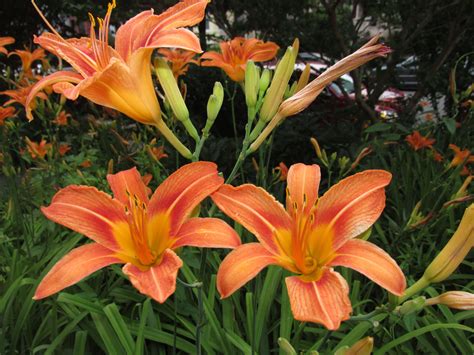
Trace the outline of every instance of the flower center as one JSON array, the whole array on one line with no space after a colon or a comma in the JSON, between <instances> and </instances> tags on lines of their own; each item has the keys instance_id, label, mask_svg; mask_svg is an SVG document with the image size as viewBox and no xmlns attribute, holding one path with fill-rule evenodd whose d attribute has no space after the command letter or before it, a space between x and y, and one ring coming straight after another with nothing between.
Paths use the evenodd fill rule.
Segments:
<instances>
[{"instance_id":1,"label":"flower center","mask_svg":"<svg viewBox=\"0 0 474 355\"><path fill-rule=\"evenodd\" d=\"M112 11L116 6L116 1L114 0L108 4L108 9L106 15L104 19L98 18L97 20L99 25L98 38L96 37L95 28L96 21L91 13L88 14L91 23L90 36L90 45L93 51L98 68L96 69L103 69L109 64L110 60L110 55L108 45L108 38L109 30L110 18Z\"/></svg>"}]
</instances>

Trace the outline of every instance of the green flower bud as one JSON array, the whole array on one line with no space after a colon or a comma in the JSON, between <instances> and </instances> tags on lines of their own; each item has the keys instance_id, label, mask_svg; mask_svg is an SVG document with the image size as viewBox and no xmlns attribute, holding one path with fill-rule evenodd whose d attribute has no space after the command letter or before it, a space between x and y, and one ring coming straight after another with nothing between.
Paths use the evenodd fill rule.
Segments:
<instances>
[{"instance_id":1,"label":"green flower bud","mask_svg":"<svg viewBox=\"0 0 474 355\"><path fill-rule=\"evenodd\" d=\"M245 82L244 86L245 90L246 103L248 107L255 107L257 102L257 97L259 89L259 77L258 68L253 61L248 61L246 66L245 75Z\"/></svg>"}]
</instances>

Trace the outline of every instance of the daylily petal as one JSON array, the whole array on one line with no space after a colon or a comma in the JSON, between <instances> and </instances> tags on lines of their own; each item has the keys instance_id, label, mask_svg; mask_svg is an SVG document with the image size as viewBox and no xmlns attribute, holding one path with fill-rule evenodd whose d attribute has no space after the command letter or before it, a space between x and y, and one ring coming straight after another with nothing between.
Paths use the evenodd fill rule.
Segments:
<instances>
[{"instance_id":1,"label":"daylily petal","mask_svg":"<svg viewBox=\"0 0 474 355\"><path fill-rule=\"evenodd\" d=\"M250 51L250 55L249 55L248 59L257 62L261 62L270 60L275 57L276 54L279 48L279 46L272 42L262 42L257 40L257 44L253 50L254 51ZM244 47L245 49L245 44Z\"/></svg>"},{"instance_id":2,"label":"daylily petal","mask_svg":"<svg viewBox=\"0 0 474 355\"><path fill-rule=\"evenodd\" d=\"M396 295L401 296L406 288L406 281L402 271L395 261L383 250L377 246L369 242L358 239L353 239L348 241L340 248L336 251L337 257L329 264L332 266L344 266L355 270L361 273L390 292Z\"/></svg>"},{"instance_id":3,"label":"daylily petal","mask_svg":"<svg viewBox=\"0 0 474 355\"><path fill-rule=\"evenodd\" d=\"M116 253L96 243L84 245L74 249L67 254L57 263L52 268L43 279L36 290L33 299L37 300L47 297L60 291L69 286L73 285L94 272L108 265L122 262L116 255Z\"/></svg>"},{"instance_id":4,"label":"daylily petal","mask_svg":"<svg viewBox=\"0 0 474 355\"><path fill-rule=\"evenodd\" d=\"M199 40L193 32L187 29L182 28L180 29L172 29L160 32L156 38L151 38L147 44L146 48L156 48L169 47L180 48L198 53L202 52Z\"/></svg>"},{"instance_id":5,"label":"daylily petal","mask_svg":"<svg viewBox=\"0 0 474 355\"><path fill-rule=\"evenodd\" d=\"M259 243L247 243L238 247L228 254L221 264L217 274L217 288L222 298L228 297L245 284L256 276L262 269L271 264L276 264L277 262L276 258Z\"/></svg>"},{"instance_id":6,"label":"daylily petal","mask_svg":"<svg viewBox=\"0 0 474 355\"><path fill-rule=\"evenodd\" d=\"M184 246L206 247L213 248L237 248L241 243L240 238L233 228L223 221L216 218L192 218L183 224L178 233L177 240L173 243L172 248L175 249Z\"/></svg>"},{"instance_id":7,"label":"daylily petal","mask_svg":"<svg viewBox=\"0 0 474 355\"><path fill-rule=\"evenodd\" d=\"M379 217L385 206L385 194L384 187L390 183L391 175L389 172L381 170L367 170L344 179L332 187L319 199L316 211L315 224L318 228L326 228L327 232L332 234L333 240L333 248L337 250L342 245L348 240L366 231Z\"/></svg>"},{"instance_id":8,"label":"daylily petal","mask_svg":"<svg viewBox=\"0 0 474 355\"><path fill-rule=\"evenodd\" d=\"M149 217L153 219L154 216L166 214L170 224L170 236L176 236L183 222L197 205L210 194L219 188L223 183L224 179L218 175L216 164L209 162L195 162L184 166L172 174L157 188L150 201L148 208Z\"/></svg>"},{"instance_id":9,"label":"daylily petal","mask_svg":"<svg viewBox=\"0 0 474 355\"><path fill-rule=\"evenodd\" d=\"M276 238L279 233L284 233L289 234L291 230L292 222L282 205L263 189L250 184L245 184L238 187L234 187L230 185L224 185L216 192L211 195L211 197L218 207L227 215L242 225L258 238L260 242L266 249L274 254L280 253Z\"/></svg>"},{"instance_id":10,"label":"daylily petal","mask_svg":"<svg viewBox=\"0 0 474 355\"><path fill-rule=\"evenodd\" d=\"M115 198L125 205L129 205L130 200L129 196L136 196L142 202L148 204L148 197L147 188L143 182L141 176L136 167L128 170L122 171L116 174L107 174L107 180L111 188Z\"/></svg>"},{"instance_id":11,"label":"daylily petal","mask_svg":"<svg viewBox=\"0 0 474 355\"><path fill-rule=\"evenodd\" d=\"M287 179L288 192L286 206L288 211L291 215L295 213L294 204L295 202L297 205L297 209L307 215L311 209L315 204L317 200L320 181L321 177L320 168L318 165L307 165L299 163L301 164L295 164L291 166L288 172Z\"/></svg>"},{"instance_id":12,"label":"daylily petal","mask_svg":"<svg viewBox=\"0 0 474 355\"><path fill-rule=\"evenodd\" d=\"M331 269L326 270L318 281L304 281L298 276L287 277L285 281L287 286L292 312L296 320L313 322L322 324L330 330L335 330L339 328L341 321L348 319L352 309L348 295L349 289L346 280L339 274Z\"/></svg>"},{"instance_id":13,"label":"daylily petal","mask_svg":"<svg viewBox=\"0 0 474 355\"><path fill-rule=\"evenodd\" d=\"M205 9L209 1L207 0L183 0L178 3L156 17L159 29L162 30L173 28L192 26L202 21L205 14Z\"/></svg>"},{"instance_id":14,"label":"daylily petal","mask_svg":"<svg viewBox=\"0 0 474 355\"><path fill-rule=\"evenodd\" d=\"M31 121L33 118L31 113L33 100L38 95L40 91L47 87L56 83L63 82L69 82L78 83L82 81L83 77L76 73L65 71L60 71L44 77L35 84L29 93L26 101L25 106L27 118Z\"/></svg>"},{"instance_id":15,"label":"daylily petal","mask_svg":"<svg viewBox=\"0 0 474 355\"><path fill-rule=\"evenodd\" d=\"M105 193L100 191L93 187L72 185L59 191L53 198L50 206L40 208L47 218L55 222L86 236L107 248L116 251L122 251L115 235L118 224L128 225L124 210L124 206L119 202L113 199Z\"/></svg>"},{"instance_id":16,"label":"daylily petal","mask_svg":"<svg viewBox=\"0 0 474 355\"><path fill-rule=\"evenodd\" d=\"M142 12L125 22L117 31L115 38L115 48L120 55L125 61L134 50L134 41L138 38L137 34L141 31L141 25L148 17L153 16L153 10L150 10Z\"/></svg>"},{"instance_id":17,"label":"daylily petal","mask_svg":"<svg viewBox=\"0 0 474 355\"><path fill-rule=\"evenodd\" d=\"M138 289L138 291L152 298L158 302L161 303L165 302L168 297L175 292L177 274L179 269L182 265L182 261L172 250L168 249L164 251L164 252L160 263L155 265L144 271L141 270L132 264L127 264L123 267L123 271L129 278L134 287Z\"/></svg>"}]
</instances>

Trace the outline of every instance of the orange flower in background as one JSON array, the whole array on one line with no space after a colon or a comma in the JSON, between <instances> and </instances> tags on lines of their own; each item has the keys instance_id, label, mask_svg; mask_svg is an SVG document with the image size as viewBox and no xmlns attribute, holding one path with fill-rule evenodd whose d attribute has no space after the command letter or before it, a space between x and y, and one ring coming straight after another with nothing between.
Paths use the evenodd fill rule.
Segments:
<instances>
[{"instance_id":1,"label":"orange flower in background","mask_svg":"<svg viewBox=\"0 0 474 355\"><path fill-rule=\"evenodd\" d=\"M56 125L61 126L66 126L68 123L68 118L71 117L71 114L67 113L64 110L60 112L53 121Z\"/></svg>"},{"instance_id":2,"label":"orange flower in background","mask_svg":"<svg viewBox=\"0 0 474 355\"><path fill-rule=\"evenodd\" d=\"M35 43L65 60L73 67L75 71L59 71L44 78L37 83L28 98L27 118L32 119L29 103L44 87L54 84L55 91L62 94L69 99L74 100L80 95L97 104L115 109L141 123L157 125L160 130L164 130L159 102L156 96L151 74L150 60L154 48L169 47L181 48L196 52L201 52L198 38L190 31L181 27L194 25L202 20L208 0L183 0L160 15L155 15L152 10L142 12L129 20L117 30L115 38L115 49L108 45L109 26L111 14L116 5L115 0L109 4L105 19L98 19L99 25L98 37L95 31L95 19L90 15L91 25L90 38L80 38L64 39L51 27L38 8L38 11L50 28L53 33L44 33L35 39Z\"/></svg>"},{"instance_id":3,"label":"orange flower in background","mask_svg":"<svg viewBox=\"0 0 474 355\"><path fill-rule=\"evenodd\" d=\"M0 106L0 126L4 125L4 121L8 118L14 117L16 115L16 111L14 107L6 107Z\"/></svg>"},{"instance_id":4,"label":"orange flower in background","mask_svg":"<svg viewBox=\"0 0 474 355\"><path fill-rule=\"evenodd\" d=\"M33 89L35 84L27 86L19 86L17 89L7 90L0 92L0 95L5 95L10 97L10 100L4 103L4 106L9 105L14 103L18 103L26 107L27 102L30 94ZM43 93L37 93L36 97L46 101L47 96ZM35 108L36 102L31 100L28 104L30 109Z\"/></svg>"},{"instance_id":5,"label":"orange flower in background","mask_svg":"<svg viewBox=\"0 0 474 355\"><path fill-rule=\"evenodd\" d=\"M4 47L7 45L13 44L15 41L16 40L12 37L0 37L0 53L2 53L6 55L8 54L8 50Z\"/></svg>"},{"instance_id":6,"label":"orange flower in background","mask_svg":"<svg viewBox=\"0 0 474 355\"><path fill-rule=\"evenodd\" d=\"M433 159L438 162L442 162L443 161L443 157L442 154L438 153L440 152L434 151L433 154Z\"/></svg>"},{"instance_id":7,"label":"orange flower in background","mask_svg":"<svg viewBox=\"0 0 474 355\"><path fill-rule=\"evenodd\" d=\"M449 144L449 148L453 151L455 155L452 160L449 166L450 167L455 167L460 165L474 162L474 157L468 149L462 150L457 146L454 144Z\"/></svg>"},{"instance_id":8,"label":"orange flower in background","mask_svg":"<svg viewBox=\"0 0 474 355\"><path fill-rule=\"evenodd\" d=\"M280 47L273 42L264 42L254 38L250 39L246 39L242 37L237 37L229 41L220 43L221 53L212 51L204 53L201 57L201 65L209 67L220 67L234 82L242 82L245 78L245 71L246 63L250 60L257 62L261 62L268 61L274 58L279 48Z\"/></svg>"},{"instance_id":9,"label":"orange flower in background","mask_svg":"<svg viewBox=\"0 0 474 355\"><path fill-rule=\"evenodd\" d=\"M396 263L385 251L373 244L356 237L370 228L383 211L385 204L385 188L391 180L391 174L381 170L370 170L350 176L329 189L322 197L318 197L320 178L320 168L316 165L295 164L289 168L287 181L286 209L262 188L247 184L236 187L224 185L211 197L223 212L242 225L257 237L259 243L250 243L239 246L224 259L217 273L217 286L222 298L228 297L256 275L265 267L272 264L278 265L296 274L285 278L294 319L324 324L329 329L337 329L342 321L348 319L352 309L348 295L349 289L347 281L332 268L336 266L349 267L361 273L395 295L402 295L405 289L405 277Z\"/></svg>"},{"instance_id":10,"label":"orange flower in background","mask_svg":"<svg viewBox=\"0 0 474 355\"><path fill-rule=\"evenodd\" d=\"M27 136L25 139L27 144L27 149L33 159L39 158L44 159L46 155L52 148L52 144L43 139L38 143L30 140Z\"/></svg>"},{"instance_id":11,"label":"orange flower in background","mask_svg":"<svg viewBox=\"0 0 474 355\"><path fill-rule=\"evenodd\" d=\"M278 166L278 167L275 168L275 170L280 172L280 175L279 180L282 181L286 181L287 179L288 172L288 168L284 162L280 162Z\"/></svg>"},{"instance_id":12,"label":"orange flower in background","mask_svg":"<svg viewBox=\"0 0 474 355\"><path fill-rule=\"evenodd\" d=\"M436 142L435 139L429 138L426 136L422 136L417 130L412 133L413 134L406 136L405 140L412 148L412 149L416 151L423 148L432 148L432 145Z\"/></svg>"},{"instance_id":13,"label":"orange flower in background","mask_svg":"<svg viewBox=\"0 0 474 355\"><path fill-rule=\"evenodd\" d=\"M16 55L21 59L22 65L22 71L27 77L31 78L33 75L31 67L34 62L39 60L42 61L43 65L47 65L48 63L46 59L46 54L43 48L37 48L33 51L27 50L15 50L14 52L10 52L8 56Z\"/></svg>"},{"instance_id":14,"label":"orange flower in background","mask_svg":"<svg viewBox=\"0 0 474 355\"><path fill-rule=\"evenodd\" d=\"M86 160L85 160L80 164L79 165L79 166L84 168L88 168L92 166L92 162L88 159Z\"/></svg>"},{"instance_id":15,"label":"orange flower in background","mask_svg":"<svg viewBox=\"0 0 474 355\"><path fill-rule=\"evenodd\" d=\"M164 146L159 146L161 147L151 147L149 148L149 152L153 159L154 159L157 161L158 161L164 158L166 158L169 156L165 152Z\"/></svg>"},{"instance_id":16,"label":"orange flower in background","mask_svg":"<svg viewBox=\"0 0 474 355\"><path fill-rule=\"evenodd\" d=\"M59 191L54 197L50 206L41 208L46 217L86 236L95 241L72 250L59 261L48 273L37 288L34 299L44 298L78 282L95 271L111 264L125 264L123 271L129 278L132 284L142 293L162 303L175 291L177 273L183 262L173 250L186 246L229 248L234 248L240 244L240 239L234 230L221 220L213 218L189 218L191 211L203 200L223 184L223 178L218 176L216 165L208 162L196 162L184 166L171 175L158 187L150 199L137 168L106 176L115 198L93 187L85 186L69 186Z\"/></svg>"},{"instance_id":17,"label":"orange flower in background","mask_svg":"<svg viewBox=\"0 0 474 355\"><path fill-rule=\"evenodd\" d=\"M198 61L193 59L196 54L195 52L185 50L177 49L169 49L163 48L159 49L159 53L163 55L166 60L171 63L171 67L173 74L176 79L180 76L185 74L187 72L190 63L198 64Z\"/></svg>"},{"instance_id":18,"label":"orange flower in background","mask_svg":"<svg viewBox=\"0 0 474 355\"><path fill-rule=\"evenodd\" d=\"M64 156L67 152L71 150L71 146L68 144L64 143L59 145L58 151L60 155L60 156Z\"/></svg>"}]
</instances>

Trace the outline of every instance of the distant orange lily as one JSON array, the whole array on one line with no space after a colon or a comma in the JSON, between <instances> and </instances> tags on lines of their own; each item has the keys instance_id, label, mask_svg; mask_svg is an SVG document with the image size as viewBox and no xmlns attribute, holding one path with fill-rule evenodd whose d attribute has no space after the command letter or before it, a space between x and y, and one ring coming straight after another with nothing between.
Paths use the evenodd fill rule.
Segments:
<instances>
[{"instance_id":1,"label":"distant orange lily","mask_svg":"<svg viewBox=\"0 0 474 355\"><path fill-rule=\"evenodd\" d=\"M163 48L159 49L159 53L163 55L166 60L171 63L171 68L175 78L177 79L179 76L183 75L187 72L190 63L198 64L198 61L193 59L196 54L195 52L179 49L171 49Z\"/></svg>"},{"instance_id":2,"label":"distant orange lily","mask_svg":"<svg viewBox=\"0 0 474 355\"><path fill-rule=\"evenodd\" d=\"M249 243L238 247L224 259L217 273L217 287L222 297L228 297L270 264L276 264L298 275L285 278L294 319L324 324L329 329L337 329L342 321L348 319L352 310L348 294L349 288L344 278L331 267L338 266L349 267L360 272L395 295L402 295L405 288L405 277L395 261L382 249L371 243L355 238L372 226L382 212L385 205L385 188L391 180L391 174L381 170L370 170L350 176L329 189L322 197L318 198L318 191L320 180L320 168L316 165L295 164L290 167L287 179L286 209L263 189L249 184L233 187L225 184L211 196L214 201L223 212L246 228L257 237L260 243Z\"/></svg>"},{"instance_id":3,"label":"distant orange lily","mask_svg":"<svg viewBox=\"0 0 474 355\"><path fill-rule=\"evenodd\" d=\"M4 103L4 106L9 105L14 103L18 103L26 107L29 96L34 87L35 84L25 86L20 86L16 89L7 90L0 92L0 95L5 95L10 97L10 100ZM38 93L35 97L46 100L48 96L43 93ZM28 104L30 109L35 108L37 102L32 100Z\"/></svg>"},{"instance_id":4,"label":"distant orange lily","mask_svg":"<svg viewBox=\"0 0 474 355\"><path fill-rule=\"evenodd\" d=\"M60 112L53 121L56 125L61 126L66 126L68 123L68 118L71 117L71 114L67 113L64 110Z\"/></svg>"},{"instance_id":5,"label":"distant orange lily","mask_svg":"<svg viewBox=\"0 0 474 355\"><path fill-rule=\"evenodd\" d=\"M25 139L27 144L27 149L33 159L39 158L44 159L46 155L52 148L52 144L43 139L38 143L30 140L27 136Z\"/></svg>"},{"instance_id":6,"label":"distant orange lily","mask_svg":"<svg viewBox=\"0 0 474 355\"><path fill-rule=\"evenodd\" d=\"M16 115L16 111L14 107L5 107L1 106L0 109L0 126L4 125L4 121L8 118L13 117Z\"/></svg>"},{"instance_id":7,"label":"distant orange lily","mask_svg":"<svg viewBox=\"0 0 474 355\"><path fill-rule=\"evenodd\" d=\"M191 31L180 27L194 25L202 20L208 0L183 0L160 15L154 15L153 10L144 11L129 20L117 30L114 49L108 45L109 22L112 11L116 5L114 0L109 4L107 13L104 19L99 19L99 32L96 38L95 19L90 15L91 25L90 38L63 39L46 20L39 10L37 10L54 33L44 33L35 39L35 43L65 60L73 67L75 71L59 71L44 78L37 83L28 98L27 105L27 118L32 119L30 103L37 93L47 86L54 84L55 91L62 94L69 99L74 100L81 95L97 104L118 110L136 121L156 126L165 137L178 149L185 150L177 147L180 143L161 118L161 112L152 79L150 62L152 53L155 48L168 47L180 48L196 52L201 52L198 38Z\"/></svg>"},{"instance_id":8,"label":"distant orange lily","mask_svg":"<svg viewBox=\"0 0 474 355\"><path fill-rule=\"evenodd\" d=\"M64 156L67 152L71 150L71 146L69 144L65 143L59 145L58 152L61 155L59 156Z\"/></svg>"},{"instance_id":9,"label":"distant orange lily","mask_svg":"<svg viewBox=\"0 0 474 355\"><path fill-rule=\"evenodd\" d=\"M450 167L455 167L460 165L474 162L474 155L471 154L470 150L467 149L461 150L457 145L453 144L449 144L449 147L455 154L449 166Z\"/></svg>"},{"instance_id":10,"label":"distant orange lily","mask_svg":"<svg viewBox=\"0 0 474 355\"><path fill-rule=\"evenodd\" d=\"M37 48L33 51L27 50L15 50L14 52L10 52L8 56L16 55L21 59L22 65L22 70L25 76L31 78L33 75L31 68L33 62L39 60L43 62L43 65L48 63L45 58L46 54L43 48Z\"/></svg>"},{"instance_id":11,"label":"distant orange lily","mask_svg":"<svg viewBox=\"0 0 474 355\"><path fill-rule=\"evenodd\" d=\"M286 181L287 179L288 172L288 168L284 162L280 162L278 166L278 167L275 168L275 170L280 172L280 175L279 180L282 181Z\"/></svg>"},{"instance_id":12,"label":"distant orange lily","mask_svg":"<svg viewBox=\"0 0 474 355\"><path fill-rule=\"evenodd\" d=\"M415 130L412 134L407 136L405 140L412 148L412 149L416 151L423 148L432 148L432 146L436 141L435 139L429 138L426 136L422 136L419 131Z\"/></svg>"},{"instance_id":13,"label":"distant orange lily","mask_svg":"<svg viewBox=\"0 0 474 355\"><path fill-rule=\"evenodd\" d=\"M158 161L164 158L167 158L168 156L165 151L164 146L159 146L161 147L151 147L149 148L149 152L151 156L154 160Z\"/></svg>"},{"instance_id":14,"label":"distant orange lily","mask_svg":"<svg viewBox=\"0 0 474 355\"><path fill-rule=\"evenodd\" d=\"M132 284L142 293L162 303L175 291L177 273L183 262L173 251L184 246L227 248L234 248L240 244L240 239L234 230L221 220L213 218L190 218L190 212L204 199L222 185L224 179L219 177L215 164L207 162L196 162L184 166L168 177L156 190L150 199L141 177L136 168L106 176L115 198L90 186L69 186L59 191L54 197L50 206L41 208L47 218L83 234L95 242L72 250L57 263L48 273L37 288L34 299L44 298L78 282L95 271L111 264L125 264L123 271L129 278Z\"/></svg>"},{"instance_id":15,"label":"distant orange lily","mask_svg":"<svg viewBox=\"0 0 474 355\"><path fill-rule=\"evenodd\" d=\"M265 42L254 38L248 39L241 37L237 37L229 41L220 43L221 53L212 51L204 53L201 57L202 60L201 65L211 67L220 67L234 82L242 82L245 78L245 71L246 63L250 60L257 62L261 62L268 61L274 58L279 48L280 47L271 41Z\"/></svg>"},{"instance_id":16,"label":"distant orange lily","mask_svg":"<svg viewBox=\"0 0 474 355\"><path fill-rule=\"evenodd\" d=\"M0 53L2 53L6 55L8 54L8 50L4 47L7 45L13 44L15 41L16 40L12 37L0 37Z\"/></svg>"}]
</instances>

